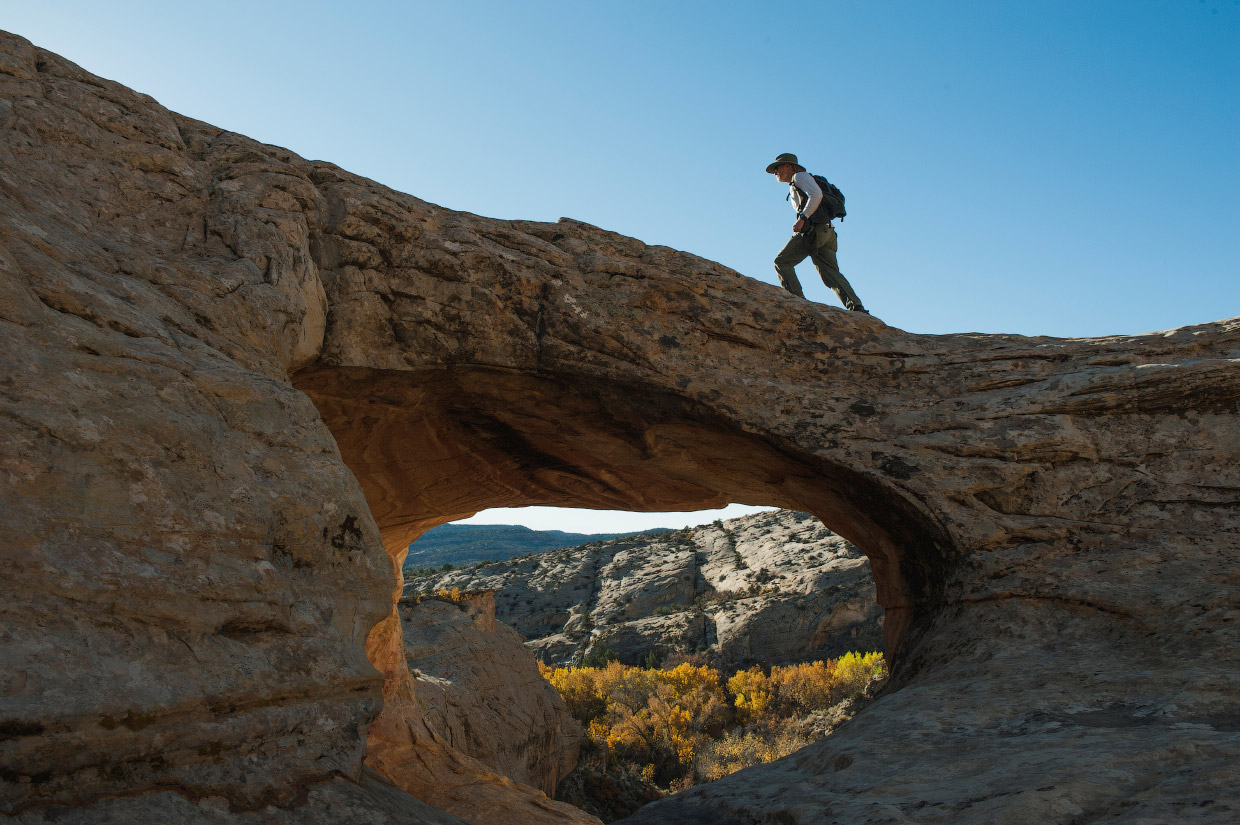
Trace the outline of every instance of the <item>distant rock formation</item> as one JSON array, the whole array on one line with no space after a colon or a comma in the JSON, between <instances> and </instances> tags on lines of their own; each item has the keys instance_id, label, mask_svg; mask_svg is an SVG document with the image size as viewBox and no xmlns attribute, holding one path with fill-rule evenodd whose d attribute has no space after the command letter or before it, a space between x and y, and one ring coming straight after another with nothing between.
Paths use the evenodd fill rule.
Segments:
<instances>
[{"instance_id":1,"label":"distant rock formation","mask_svg":"<svg viewBox=\"0 0 1240 825\"><path fill-rule=\"evenodd\" d=\"M875 599L874 583L865 554L808 514L785 510L752 515L682 531L613 540L408 581L406 592L495 591L498 618L524 636L540 660L556 665L579 664L587 653L606 647L627 664L641 664L651 652L661 661L673 653L708 652L724 668L836 657L850 650L882 650L882 612Z\"/></svg>"},{"instance_id":2,"label":"distant rock formation","mask_svg":"<svg viewBox=\"0 0 1240 825\"><path fill-rule=\"evenodd\" d=\"M538 504L637 510L696 510L736 501L811 512L870 558L893 674L885 693L829 738L785 759L652 804L637 822L875 823L935 818L956 823L1230 821L1240 816L1240 694L1236 689L1240 459L1240 319L1150 334L1075 340L971 334L924 336L803 300L714 263L577 222L502 221L449 211L340 170L167 111L150 98L97 77L18 37L0 34L0 576L6 596L0 646L0 813L27 825L99 822L286 823L452 821L363 772L363 761L393 782L430 771L475 821L567 822L575 816L445 744L424 721L397 614L402 556L418 533L489 507Z\"/></svg>"}]
</instances>

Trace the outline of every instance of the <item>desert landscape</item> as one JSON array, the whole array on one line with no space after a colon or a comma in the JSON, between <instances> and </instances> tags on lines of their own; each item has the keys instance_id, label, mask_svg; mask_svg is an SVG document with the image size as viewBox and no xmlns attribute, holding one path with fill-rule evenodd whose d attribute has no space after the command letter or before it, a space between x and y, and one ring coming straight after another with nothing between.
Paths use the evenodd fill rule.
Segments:
<instances>
[{"instance_id":1,"label":"desert landscape","mask_svg":"<svg viewBox=\"0 0 1240 825\"><path fill-rule=\"evenodd\" d=\"M736 502L807 513L866 558L891 677L868 705L828 737L789 756L655 801L624 821L637 825L777 823L1216 823L1240 820L1240 318L1156 332L1089 338L907 333L874 317L806 301L709 260L578 221L499 220L443 208L339 168L178 114L15 34L0 33L0 489L4 592L0 663L0 819L22 825L108 823L458 823L532 825L599 821L548 793L570 769L576 736L523 646L506 647L529 702L519 712L540 750L495 748L490 764L454 745L441 712L452 692L430 693L408 666L402 562L420 533L488 508L545 505L640 511L695 510ZM486 605L425 610L420 633L502 635Z\"/></svg>"}]
</instances>

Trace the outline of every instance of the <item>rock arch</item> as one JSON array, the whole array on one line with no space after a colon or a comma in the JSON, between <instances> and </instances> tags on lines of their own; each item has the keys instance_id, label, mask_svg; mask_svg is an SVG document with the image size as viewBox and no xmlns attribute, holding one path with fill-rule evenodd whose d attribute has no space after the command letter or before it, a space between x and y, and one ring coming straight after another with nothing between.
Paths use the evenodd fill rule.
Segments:
<instances>
[{"instance_id":1,"label":"rock arch","mask_svg":"<svg viewBox=\"0 0 1240 825\"><path fill-rule=\"evenodd\" d=\"M871 554L880 603L886 610L887 649L903 652L908 629L937 610L951 551L944 531L897 492L856 472L774 443L685 398L657 387L617 384L595 375L551 376L508 369L458 367L413 371L316 365L294 375L294 384L313 400L340 446L342 458L358 478L397 572L410 541L430 526L496 506L550 505L648 510L697 509L739 500L812 511ZM386 673L385 710L374 724L368 744L369 763L416 795L441 807L476 816L474 804L459 790L466 767L438 774L425 768L428 761L452 762L417 725L416 692L408 681L396 612L371 635L367 655ZM477 795L476 785L470 781L467 795Z\"/></svg>"},{"instance_id":2,"label":"rock arch","mask_svg":"<svg viewBox=\"0 0 1240 825\"><path fill-rule=\"evenodd\" d=\"M1062 802L1064 810L1132 802L1155 809L1186 804L1196 791L1167 788L1166 798L1133 802L1142 782L1160 781L1190 738L1184 721L1215 715L1220 673L1209 660L1236 641L1222 614L1232 585L1183 575L1191 567L1221 570L1235 562L1234 429L1238 392L1236 321L1150 335L1076 341L983 335L912 336L870 318L806 304L696 258L570 221L547 225L408 211L416 236L382 250L378 259L411 261L409 268L365 268L328 255L319 265L344 277L326 281L331 309L320 360L294 380L316 400L361 479L368 445L400 443L397 408L415 409L427 446L412 450L444 462L442 488L405 492L403 513L389 483L366 490L381 527L400 533L400 525L480 505L559 502L634 507L750 501L809 509L871 554L901 685L865 719L829 745L869 759L868 776L889 776L888 793L953 747L989 754L960 785L1004 795L965 814L985 821ZM771 768L752 791L741 777L648 809L642 821L684 822L693 808L736 787L735 798L710 802L704 815L815 817L843 807L854 821L869 821L875 796L825 780L835 762L801 756L823 793L773 802L769 788L786 785L805 795L806 772ZM1058 763L1045 790L1011 791L1014 740ZM1087 761L1145 777L1112 790L1075 785ZM427 371L408 406L395 387L376 404L366 382ZM352 447L339 422L366 418L379 429ZM1215 733L1193 744L1221 756L1235 739ZM931 724L910 697L937 695ZM1141 728L1146 750L1132 753L1128 728ZM1189 653L1176 644L1188 627L1199 647ZM1094 752L1074 759L1067 743L1085 741ZM881 727L882 712L908 721ZM942 724L978 734L940 734ZM467 471L452 456L480 462Z\"/></svg>"},{"instance_id":3,"label":"rock arch","mask_svg":"<svg viewBox=\"0 0 1240 825\"><path fill-rule=\"evenodd\" d=\"M856 471L777 444L683 398L652 387L611 384L594 376L550 377L489 369L454 368L414 373L318 367L298 373L293 383L313 400L340 445L343 459L359 479L390 555L400 564L410 541L430 526L489 508L540 505L651 511L705 509L735 501L811 511L870 554L881 603L888 614L888 649L897 652L917 610L928 616L937 608L952 553L946 532L899 492Z\"/></svg>"},{"instance_id":4,"label":"rock arch","mask_svg":"<svg viewBox=\"0 0 1240 825\"><path fill-rule=\"evenodd\" d=\"M1228 816L1236 811L1240 705L1235 687L1240 376L1240 320L1147 335L1078 340L981 335L913 336L872 319L804 302L714 263L582 224L490 220L448 210L182 116L11 35L0 35L0 374L5 631L0 637L0 814L27 818L330 822L358 809L404 821L449 822L361 772L363 755L382 767L400 761L399 742L417 740L416 700L402 684L390 617L395 580L387 553L421 528L486 505L531 501L661 508L747 500L809 508L872 555L900 657L899 686L821 747L643 810L640 821L875 822L934 815L962 822ZM469 766L424 740L431 772Z\"/></svg>"}]
</instances>

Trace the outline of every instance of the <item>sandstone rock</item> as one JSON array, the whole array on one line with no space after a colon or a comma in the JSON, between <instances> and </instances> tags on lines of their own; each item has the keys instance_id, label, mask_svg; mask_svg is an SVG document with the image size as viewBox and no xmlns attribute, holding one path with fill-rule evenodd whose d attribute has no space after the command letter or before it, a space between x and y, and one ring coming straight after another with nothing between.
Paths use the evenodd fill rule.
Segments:
<instances>
[{"instance_id":1,"label":"sandstone rock","mask_svg":"<svg viewBox=\"0 0 1240 825\"><path fill-rule=\"evenodd\" d=\"M565 816L436 739L422 719L395 612L402 549L421 531L487 507L534 504L657 510L698 509L735 501L809 511L869 557L895 672L886 693L825 742L778 762L651 805L636 815L643 822L1009 822L1226 821L1240 817L1237 534L1240 530L1240 319L1151 334L1076 340L974 334L921 336L801 299L702 259L575 222L497 221L442 209L339 170L180 116L14 36L0 35L0 545L6 612L0 639L0 816L97 822L123 808L129 821L173 821L189 800L221 800L210 821L291 820L318 804L343 805L342 821L380 821L409 797L365 789L361 756L398 784L413 763L442 776L443 798L477 802L478 814Z\"/></svg>"},{"instance_id":2,"label":"sandstone rock","mask_svg":"<svg viewBox=\"0 0 1240 825\"><path fill-rule=\"evenodd\" d=\"M273 805L250 812L233 810L224 796L187 797L183 793L157 790L136 796L105 799L82 807L54 806L4 819L22 825L135 825L139 823L160 823L180 825L340 825L344 823L365 823L369 825L474 825L467 821L431 807L413 798L370 769L364 768L356 782L338 778L300 788L298 803L290 809Z\"/></svg>"},{"instance_id":3,"label":"sandstone rock","mask_svg":"<svg viewBox=\"0 0 1240 825\"><path fill-rule=\"evenodd\" d=\"M544 662L559 665L580 661L588 652L605 647L627 664L640 664L652 650L660 660L674 653L710 652L723 668L830 658L855 649L882 650L882 612L875 600L874 581L863 553L808 514L778 510L706 525L691 530L598 542L506 562L495 562L412 581L406 587L412 593L456 588L463 592L495 590L500 618L526 637L531 648Z\"/></svg>"},{"instance_id":4,"label":"sandstone rock","mask_svg":"<svg viewBox=\"0 0 1240 825\"><path fill-rule=\"evenodd\" d=\"M64 60L7 34L0 37L0 94L10 103L0 135L0 477L0 538L5 598L0 647L0 812L11 813L38 801L65 804L168 787L223 798L243 810L294 803L308 786L338 775L358 780L366 723L380 707L380 675L362 653L367 633L390 610L379 595L392 588L389 560L375 550L381 538L362 493L308 399L289 384L287 372L301 360L318 281L308 252L309 228L290 190L314 201L313 186L285 153L175 117L152 100L86 73Z\"/></svg>"},{"instance_id":5,"label":"sandstone rock","mask_svg":"<svg viewBox=\"0 0 1240 825\"><path fill-rule=\"evenodd\" d=\"M598 825L598 820L569 805L554 801L537 788L515 782L476 758L451 746L427 718L427 706L419 692L419 682L407 665L400 613L396 611L373 630L367 648L376 665L385 673L383 710L370 726L366 743L366 765L419 799L440 809L466 817L477 825ZM433 714L436 696L448 691L431 690L427 697ZM484 750L490 756L503 756L502 749L492 745ZM529 736L538 736L540 732L530 731ZM440 723L448 722L440 715Z\"/></svg>"},{"instance_id":6,"label":"sandstone rock","mask_svg":"<svg viewBox=\"0 0 1240 825\"><path fill-rule=\"evenodd\" d=\"M617 821L636 812L644 806L665 796L653 783L630 771L612 764L608 766L602 755L602 749L587 743L587 754L574 772L566 777L559 790L559 798L596 816L606 823ZM597 751L597 755L588 752Z\"/></svg>"},{"instance_id":7,"label":"sandstone rock","mask_svg":"<svg viewBox=\"0 0 1240 825\"><path fill-rule=\"evenodd\" d=\"M371 810L380 822L385 807L360 783L367 725L380 708L383 679L363 651L372 629L391 612L396 579L361 491L310 401L290 385L287 373L318 352L327 305L311 250L311 225L328 219L328 202L312 182L313 168L289 153L174 115L146 97L98 78L11 35L0 35L0 95L7 103L0 131L0 398L5 619L0 641L0 812L38 821L44 813L111 797L133 797L83 808L83 821L191 821L180 798L218 800L209 821L275 804L305 812L257 817L263 821L341 821ZM574 812L557 813L540 794L444 756L473 782L495 782L490 804L523 799L548 822L582 821ZM399 821L449 822L400 792Z\"/></svg>"},{"instance_id":8,"label":"sandstone rock","mask_svg":"<svg viewBox=\"0 0 1240 825\"><path fill-rule=\"evenodd\" d=\"M554 797L557 782L574 769L582 735L580 725L571 717L561 697L541 675L534 660L516 633L495 619L493 594L467 597L461 604L432 599L402 601L399 608L407 663L416 680L415 688L426 724L451 747L477 759L497 773Z\"/></svg>"}]
</instances>

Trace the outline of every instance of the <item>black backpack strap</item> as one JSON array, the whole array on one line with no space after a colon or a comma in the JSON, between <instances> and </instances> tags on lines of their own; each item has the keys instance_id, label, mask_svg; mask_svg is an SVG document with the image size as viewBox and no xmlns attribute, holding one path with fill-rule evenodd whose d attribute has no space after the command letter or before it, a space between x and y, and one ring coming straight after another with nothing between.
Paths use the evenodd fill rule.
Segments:
<instances>
[{"instance_id":1,"label":"black backpack strap","mask_svg":"<svg viewBox=\"0 0 1240 825\"><path fill-rule=\"evenodd\" d=\"M821 199L814 213L807 218L810 223L819 224L832 221L831 210L827 208L826 201L827 193L819 184ZM809 196L799 187L794 183L790 183L791 187L796 189L808 203ZM786 199L790 199L790 192Z\"/></svg>"},{"instance_id":2,"label":"black backpack strap","mask_svg":"<svg viewBox=\"0 0 1240 825\"><path fill-rule=\"evenodd\" d=\"M799 187L794 183L790 183L790 187L794 189L801 195L803 199L807 202L809 198L806 192ZM790 201L791 190L786 197L786 201Z\"/></svg>"}]
</instances>

